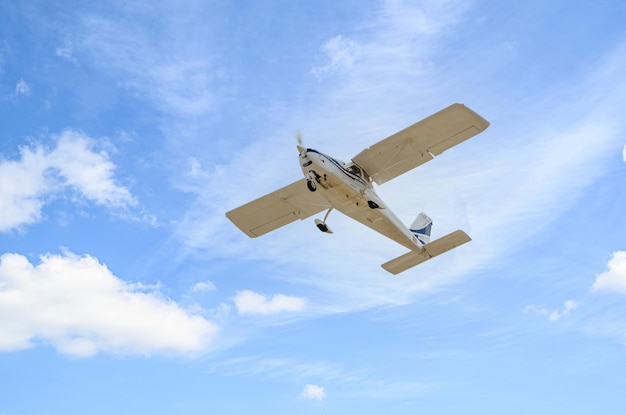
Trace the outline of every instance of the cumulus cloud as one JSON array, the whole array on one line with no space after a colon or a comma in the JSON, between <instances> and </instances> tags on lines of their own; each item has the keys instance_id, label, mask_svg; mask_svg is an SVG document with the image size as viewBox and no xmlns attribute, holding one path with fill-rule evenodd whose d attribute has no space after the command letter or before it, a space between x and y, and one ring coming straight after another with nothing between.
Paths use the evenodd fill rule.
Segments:
<instances>
[{"instance_id":1,"label":"cumulus cloud","mask_svg":"<svg viewBox=\"0 0 626 415\"><path fill-rule=\"evenodd\" d=\"M0 160L0 212L0 231L7 231L22 224L32 223L39 220L43 203L42 197L51 190L51 185L43 174L48 168L43 149L39 148L32 149L22 148L20 152L22 158L18 161L10 161Z\"/></svg>"},{"instance_id":2,"label":"cumulus cloud","mask_svg":"<svg viewBox=\"0 0 626 415\"><path fill-rule=\"evenodd\" d=\"M279 294L273 295L271 298L249 290L245 290L237 293L234 299L237 309L240 314L272 314L282 312L294 312L303 310L306 306L307 302L304 298Z\"/></svg>"},{"instance_id":3,"label":"cumulus cloud","mask_svg":"<svg viewBox=\"0 0 626 415\"><path fill-rule=\"evenodd\" d=\"M115 166L109 159L107 154L103 152L95 152L93 148L93 141L80 132L68 130L58 137L56 149L47 156L52 168L56 169L64 180L65 184L77 190L85 197L99 204L116 207L135 203L128 190L115 184L113 177Z\"/></svg>"},{"instance_id":4,"label":"cumulus cloud","mask_svg":"<svg viewBox=\"0 0 626 415\"><path fill-rule=\"evenodd\" d=\"M607 270L598 275L597 276L591 288L591 292L607 292L626 293L626 251L617 251L612 254L612 256L607 265Z\"/></svg>"},{"instance_id":5,"label":"cumulus cloud","mask_svg":"<svg viewBox=\"0 0 626 415\"><path fill-rule=\"evenodd\" d=\"M564 304L564 308L561 310L556 310L552 312L549 316L549 320L553 321L557 320L567 315L572 311L578 308L579 304L576 302L572 300L567 300Z\"/></svg>"},{"instance_id":6,"label":"cumulus cloud","mask_svg":"<svg viewBox=\"0 0 626 415\"><path fill-rule=\"evenodd\" d=\"M571 312L579 307L579 305L576 301L572 300L566 300L562 309L558 310L550 311L543 307L536 305L529 305L524 309L524 313L534 313L542 315L547 316L550 321L555 321L571 313Z\"/></svg>"},{"instance_id":7,"label":"cumulus cloud","mask_svg":"<svg viewBox=\"0 0 626 415\"><path fill-rule=\"evenodd\" d=\"M213 291L217 289L215 285L212 281L208 280L206 281L198 282L192 286L191 291L195 293Z\"/></svg>"},{"instance_id":8,"label":"cumulus cloud","mask_svg":"<svg viewBox=\"0 0 626 415\"><path fill-rule=\"evenodd\" d=\"M15 96L23 95L26 96L30 95L30 86L22 79L20 79L16 85L15 92Z\"/></svg>"},{"instance_id":9,"label":"cumulus cloud","mask_svg":"<svg viewBox=\"0 0 626 415\"><path fill-rule=\"evenodd\" d=\"M307 384L304 388L300 395L301 399L317 401L321 402L326 398L326 394L324 388L320 386L312 384Z\"/></svg>"},{"instance_id":10,"label":"cumulus cloud","mask_svg":"<svg viewBox=\"0 0 626 415\"><path fill-rule=\"evenodd\" d=\"M7 231L24 224L34 223L41 218L41 210L48 196L65 188L73 189L81 196L98 204L109 207L120 208L135 205L136 201L125 187L118 185L113 177L116 166L111 162L107 153L95 151L95 141L79 131L67 130L56 137L56 146L50 150L41 145L20 148L20 158L16 160L0 160L0 211L4 212L0 219L0 232Z\"/></svg>"},{"instance_id":11,"label":"cumulus cloud","mask_svg":"<svg viewBox=\"0 0 626 415\"><path fill-rule=\"evenodd\" d=\"M81 256L66 252L61 255L42 255L38 264L33 264L24 256L17 254L3 254L0 259L0 351L10 351L28 348L38 343L50 344L61 353L77 357L91 356L101 351L126 354L149 354L158 353L191 354L205 351L218 330L215 324L198 315L191 314L173 301L163 297L155 288L126 282L117 277L95 258L87 255Z\"/></svg>"}]
</instances>

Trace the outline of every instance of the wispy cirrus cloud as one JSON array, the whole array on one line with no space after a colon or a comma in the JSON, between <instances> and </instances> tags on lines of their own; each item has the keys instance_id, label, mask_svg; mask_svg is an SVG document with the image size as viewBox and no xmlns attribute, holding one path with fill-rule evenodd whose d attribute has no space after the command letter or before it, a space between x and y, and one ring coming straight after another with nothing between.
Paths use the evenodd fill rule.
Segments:
<instances>
[{"instance_id":1,"label":"wispy cirrus cloud","mask_svg":"<svg viewBox=\"0 0 626 415\"><path fill-rule=\"evenodd\" d=\"M524 308L524 314L533 313L541 315L547 316L550 321L556 321L568 315L579 307L579 303L575 301L570 299L565 301L562 309L559 309L550 311L544 307L536 305L530 305Z\"/></svg>"},{"instance_id":2,"label":"wispy cirrus cloud","mask_svg":"<svg viewBox=\"0 0 626 415\"><path fill-rule=\"evenodd\" d=\"M469 2L462 2L455 0L438 1L427 0L418 2L394 1L383 1L378 13L356 30L350 30L350 34L339 34L325 42L320 49L320 62L313 69L313 73L318 75L338 73L349 74L353 79L367 82L367 78L372 76L379 77L386 72L390 74L395 72L401 76L411 76L424 74L419 70L426 66L431 56L437 49L433 43L438 44L442 38L442 32L453 30L455 25L462 21L464 14L470 6Z\"/></svg>"},{"instance_id":3,"label":"wispy cirrus cloud","mask_svg":"<svg viewBox=\"0 0 626 415\"><path fill-rule=\"evenodd\" d=\"M584 73L569 74L576 79L576 99L571 98L569 85L543 85L539 94L529 92L521 101L519 91L499 89L498 79L508 70L502 55L525 62L524 49L509 46L516 39L505 37L484 43L485 39L451 47L461 30L477 21L466 21L467 1L383 2L380 10L358 26L333 35L320 44L319 56L311 56L311 74L319 86L310 96L310 105L284 113L291 122L301 114L303 134L306 144L346 161L364 148L456 101L464 102L493 123L487 131L425 165L376 189L407 225L423 209L434 219L433 237L461 228L473 237L473 242L411 271L414 278L389 279L378 265L403 253L394 243L334 211L329 219L334 235L320 235L309 220L298 221L260 240L248 240L224 218L224 212L302 177L295 165L296 153L286 150L285 138L278 134L255 138L232 153L230 162L205 170L202 185L197 187L198 199L181 221L177 235L184 249L210 255L276 264L276 271L293 283L311 286L328 295L324 309L360 309L382 304L404 304L418 295L451 283L473 271L488 267L541 231L579 198L604 172L607 159L626 128L618 109L626 94L622 73L626 67L622 45L607 51L605 56ZM262 154L265 166L252 174L241 166L255 166ZM290 270L304 267L317 277L311 278ZM309 233L319 247L313 255L310 248ZM232 185L224 189L225 179Z\"/></svg>"},{"instance_id":4,"label":"wispy cirrus cloud","mask_svg":"<svg viewBox=\"0 0 626 415\"><path fill-rule=\"evenodd\" d=\"M49 343L61 353L76 357L90 356L100 352L119 354L198 354L207 350L218 330L217 325L198 315L190 313L171 300L166 298L154 287L146 287L139 283L128 283L118 278L103 264L89 255L81 256L66 252L60 255L42 255L38 264L30 263L26 257L18 254L5 254L0 257L0 318L3 322L0 328L0 350L5 351L19 350L31 347L37 343Z\"/></svg>"},{"instance_id":5,"label":"wispy cirrus cloud","mask_svg":"<svg viewBox=\"0 0 626 415\"><path fill-rule=\"evenodd\" d=\"M323 44L321 49L324 55L324 62L317 67L313 68L312 72L319 77L326 73L337 72L348 72L352 70L355 63L359 58L361 52L358 46L353 40L342 35L338 35Z\"/></svg>"},{"instance_id":6,"label":"wispy cirrus cloud","mask_svg":"<svg viewBox=\"0 0 626 415\"><path fill-rule=\"evenodd\" d=\"M300 394L300 399L322 402L328 397L327 388L332 388L341 391L341 395L345 397L362 398L366 397L385 400L393 400L413 398L430 394L438 387L433 383L389 379L380 379L374 374L370 373L362 367L352 371L325 361L304 362L289 358L265 358L258 356L247 356L216 362L212 369L228 375L241 377L254 376L269 379L283 379L296 384L306 383Z\"/></svg>"},{"instance_id":7,"label":"wispy cirrus cloud","mask_svg":"<svg viewBox=\"0 0 626 415\"><path fill-rule=\"evenodd\" d=\"M74 64L78 64L78 60L76 58L73 54L73 46L71 42L67 42L61 46L57 47L55 50L55 54L60 57Z\"/></svg>"},{"instance_id":8,"label":"wispy cirrus cloud","mask_svg":"<svg viewBox=\"0 0 626 415\"><path fill-rule=\"evenodd\" d=\"M149 104L171 122L195 119L197 123L216 110L217 96L215 79L221 75L216 66L212 46L209 41L212 25L198 22L211 16L210 5L199 3L189 5L183 11L176 2L165 2L150 6L113 3L112 8L123 12L122 17L110 18L103 15L81 14L77 17L78 28L73 34L69 56L74 57L79 53L89 57L89 61L97 63L100 69L115 79L118 85L148 100ZM65 57L67 48L56 49Z\"/></svg>"}]
</instances>

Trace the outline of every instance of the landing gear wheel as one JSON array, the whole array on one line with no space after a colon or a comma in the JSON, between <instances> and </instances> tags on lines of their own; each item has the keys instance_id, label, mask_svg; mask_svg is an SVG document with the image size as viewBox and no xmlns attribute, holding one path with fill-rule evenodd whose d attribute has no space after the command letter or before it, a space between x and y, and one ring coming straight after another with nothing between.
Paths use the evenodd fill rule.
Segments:
<instances>
[{"instance_id":1,"label":"landing gear wheel","mask_svg":"<svg viewBox=\"0 0 626 415\"><path fill-rule=\"evenodd\" d=\"M378 209L380 206L376 203L372 201L368 201L368 206L372 209Z\"/></svg>"},{"instance_id":2,"label":"landing gear wheel","mask_svg":"<svg viewBox=\"0 0 626 415\"><path fill-rule=\"evenodd\" d=\"M314 192L316 191L316 187L315 183L311 180L307 180L307 189L308 187L309 191Z\"/></svg>"},{"instance_id":3,"label":"landing gear wheel","mask_svg":"<svg viewBox=\"0 0 626 415\"><path fill-rule=\"evenodd\" d=\"M329 234L332 234L333 232L327 225L326 223L319 219L315 219L315 223L317 227L321 232Z\"/></svg>"},{"instance_id":4,"label":"landing gear wheel","mask_svg":"<svg viewBox=\"0 0 626 415\"><path fill-rule=\"evenodd\" d=\"M318 223L317 226L319 230L325 233L327 233L329 229L328 229L327 225L323 223Z\"/></svg>"}]
</instances>

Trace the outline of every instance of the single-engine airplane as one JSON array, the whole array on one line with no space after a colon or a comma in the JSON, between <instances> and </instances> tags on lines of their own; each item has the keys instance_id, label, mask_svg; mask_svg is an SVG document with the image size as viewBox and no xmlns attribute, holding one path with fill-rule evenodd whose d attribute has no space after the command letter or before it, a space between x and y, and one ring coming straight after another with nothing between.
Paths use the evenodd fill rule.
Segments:
<instances>
[{"instance_id":1,"label":"single-engine airplane","mask_svg":"<svg viewBox=\"0 0 626 415\"><path fill-rule=\"evenodd\" d=\"M226 213L227 217L248 236L254 238L286 225L298 219L302 220L325 210L324 219L315 219L315 223L321 232L332 233L326 222L331 211L335 209L406 247L409 252L382 265L384 269L393 274L399 273L470 241L470 237L461 229L430 242L432 221L426 214L420 213L408 229L374 191L373 183L380 185L432 159L448 149L482 132L489 126L489 122L463 104L454 104L387 138L360 152L347 164L315 150L298 145L299 159L304 178Z\"/></svg>"}]
</instances>

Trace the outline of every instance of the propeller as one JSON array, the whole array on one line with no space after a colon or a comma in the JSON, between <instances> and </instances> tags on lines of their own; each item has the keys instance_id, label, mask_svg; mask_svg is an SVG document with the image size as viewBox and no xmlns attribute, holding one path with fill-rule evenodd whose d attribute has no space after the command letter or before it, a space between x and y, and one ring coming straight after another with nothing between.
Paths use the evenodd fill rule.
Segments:
<instances>
[{"instance_id":1,"label":"propeller","mask_svg":"<svg viewBox=\"0 0 626 415\"><path fill-rule=\"evenodd\" d=\"M295 135L296 135L297 143L297 147L299 152L301 153L304 151L302 135L300 131L301 130L298 130Z\"/></svg>"}]
</instances>

